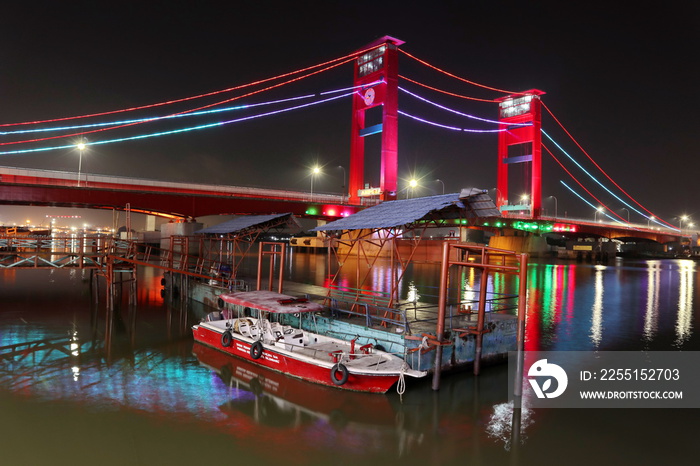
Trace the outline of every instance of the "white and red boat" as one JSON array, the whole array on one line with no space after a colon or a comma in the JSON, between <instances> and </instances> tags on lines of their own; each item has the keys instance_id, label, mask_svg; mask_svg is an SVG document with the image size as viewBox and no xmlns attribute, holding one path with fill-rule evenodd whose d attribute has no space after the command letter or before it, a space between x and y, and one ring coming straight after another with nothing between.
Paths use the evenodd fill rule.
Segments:
<instances>
[{"instance_id":1,"label":"white and red boat","mask_svg":"<svg viewBox=\"0 0 700 466\"><path fill-rule=\"evenodd\" d=\"M414 370L399 356L378 349L371 344L358 345L356 339L348 341L311 332L280 323L280 316L284 314L316 313L322 310L322 306L304 299L268 291L252 291L223 294L219 298L232 306L223 312L210 314L202 323L193 326L193 334L196 341L237 357L285 374L319 384L362 392L385 393L404 376L423 377L427 372Z\"/></svg>"}]
</instances>

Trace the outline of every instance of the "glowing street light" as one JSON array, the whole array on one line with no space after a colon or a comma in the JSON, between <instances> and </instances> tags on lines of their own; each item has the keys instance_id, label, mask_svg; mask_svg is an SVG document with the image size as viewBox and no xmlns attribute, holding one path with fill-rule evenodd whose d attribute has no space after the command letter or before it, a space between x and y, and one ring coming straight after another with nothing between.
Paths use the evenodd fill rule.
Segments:
<instances>
[{"instance_id":1,"label":"glowing street light","mask_svg":"<svg viewBox=\"0 0 700 466\"><path fill-rule=\"evenodd\" d=\"M598 207L595 212L594 215L594 222L598 222L597 215L599 213L604 213L604 208L602 207ZM601 220L600 220L601 222L603 221Z\"/></svg>"},{"instance_id":2,"label":"glowing street light","mask_svg":"<svg viewBox=\"0 0 700 466\"><path fill-rule=\"evenodd\" d=\"M87 139L83 138L81 138L79 143L76 146L79 152L79 166L78 175L77 186L80 187L81 179L82 160L83 152L86 149L87 145Z\"/></svg>"},{"instance_id":3,"label":"glowing street light","mask_svg":"<svg viewBox=\"0 0 700 466\"><path fill-rule=\"evenodd\" d=\"M314 180L315 176L321 173L321 171L320 167L316 166L314 166L311 171L311 179L310 184L311 182L310 195L312 201L313 199L313 188Z\"/></svg>"},{"instance_id":4,"label":"glowing street light","mask_svg":"<svg viewBox=\"0 0 700 466\"><path fill-rule=\"evenodd\" d=\"M648 216L648 228L650 228L650 222L655 220L655 217L654 216L650 216L649 218Z\"/></svg>"},{"instance_id":5,"label":"glowing street light","mask_svg":"<svg viewBox=\"0 0 700 466\"><path fill-rule=\"evenodd\" d=\"M687 221L688 220L688 216L686 215L684 215L679 218L679 229L682 233L682 227L683 221Z\"/></svg>"},{"instance_id":6,"label":"glowing street light","mask_svg":"<svg viewBox=\"0 0 700 466\"><path fill-rule=\"evenodd\" d=\"M409 186L410 190L411 191L407 192L407 198L408 198L410 193L418 186L418 184L417 180L413 179L412 178L409 182Z\"/></svg>"}]
</instances>

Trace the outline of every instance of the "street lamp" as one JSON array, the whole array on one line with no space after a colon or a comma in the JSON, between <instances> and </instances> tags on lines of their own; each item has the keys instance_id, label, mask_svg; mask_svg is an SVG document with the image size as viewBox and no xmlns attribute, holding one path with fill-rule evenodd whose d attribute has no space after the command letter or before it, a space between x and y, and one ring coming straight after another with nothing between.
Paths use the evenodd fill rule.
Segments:
<instances>
[{"instance_id":1,"label":"street lamp","mask_svg":"<svg viewBox=\"0 0 700 466\"><path fill-rule=\"evenodd\" d=\"M417 180L413 179L412 178L409 182L409 191L407 191L407 198L409 198L409 194L418 186L418 184Z\"/></svg>"},{"instance_id":2,"label":"street lamp","mask_svg":"<svg viewBox=\"0 0 700 466\"><path fill-rule=\"evenodd\" d=\"M439 182L442 184L442 193L444 196L445 192L445 187L444 183L441 179L437 179L434 181Z\"/></svg>"},{"instance_id":3,"label":"street lamp","mask_svg":"<svg viewBox=\"0 0 700 466\"><path fill-rule=\"evenodd\" d=\"M311 171L311 178L310 182L311 186L310 191L310 197L312 201L313 199L313 189L314 179L316 175L320 174L321 170L318 166L314 166Z\"/></svg>"},{"instance_id":4,"label":"street lamp","mask_svg":"<svg viewBox=\"0 0 700 466\"><path fill-rule=\"evenodd\" d=\"M594 215L594 222L598 222L597 215L598 213L602 213L604 212L604 208L602 207L598 207L595 212Z\"/></svg>"},{"instance_id":5,"label":"street lamp","mask_svg":"<svg viewBox=\"0 0 700 466\"><path fill-rule=\"evenodd\" d=\"M82 137L80 141L76 146L76 147L79 151L79 168L78 173L77 186L80 187L81 181L82 160L83 152L86 148L87 144L87 139L83 138Z\"/></svg>"},{"instance_id":6,"label":"street lamp","mask_svg":"<svg viewBox=\"0 0 700 466\"><path fill-rule=\"evenodd\" d=\"M679 229L682 234L682 225L683 221L689 220L687 215L684 215L679 218Z\"/></svg>"},{"instance_id":7,"label":"street lamp","mask_svg":"<svg viewBox=\"0 0 700 466\"><path fill-rule=\"evenodd\" d=\"M622 208L619 210L625 210L627 213L627 222L629 225L630 221L630 214L628 209L626 208Z\"/></svg>"},{"instance_id":8,"label":"street lamp","mask_svg":"<svg viewBox=\"0 0 700 466\"><path fill-rule=\"evenodd\" d=\"M650 216L649 218L648 216L648 230L650 227L650 222L655 220L655 217L654 216Z\"/></svg>"},{"instance_id":9,"label":"street lamp","mask_svg":"<svg viewBox=\"0 0 700 466\"><path fill-rule=\"evenodd\" d=\"M555 213L554 218L556 219L558 215L557 214L558 202L556 197L552 195L548 197L551 198L553 198L555 202Z\"/></svg>"},{"instance_id":10,"label":"street lamp","mask_svg":"<svg viewBox=\"0 0 700 466\"><path fill-rule=\"evenodd\" d=\"M342 169L343 173L343 182L341 187L342 189L342 198L344 202L346 191L346 171L344 167L345 166L340 165L336 168L338 168Z\"/></svg>"}]
</instances>

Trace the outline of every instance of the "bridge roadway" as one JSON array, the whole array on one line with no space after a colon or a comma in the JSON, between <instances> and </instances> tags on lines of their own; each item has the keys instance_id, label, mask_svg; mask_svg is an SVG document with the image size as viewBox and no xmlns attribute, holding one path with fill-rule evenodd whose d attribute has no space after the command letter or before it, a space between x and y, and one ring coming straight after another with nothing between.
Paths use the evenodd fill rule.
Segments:
<instances>
[{"instance_id":1,"label":"bridge roadway","mask_svg":"<svg viewBox=\"0 0 700 466\"><path fill-rule=\"evenodd\" d=\"M0 167L0 204L95 208L124 210L128 204L130 211L166 217L193 218L208 215L231 214L247 214L292 213L296 216L331 220L353 214L366 206L349 205L345 196L292 191L260 188L184 183L82 173L79 187L77 173L71 172ZM576 231L551 231L571 238L593 236L630 241L641 239L665 244L678 241L683 237L691 236L674 229L633 224L592 222L588 220L556 217L539 217L537 223L576 225ZM534 222L529 218L510 214L501 220L508 222L520 220Z\"/></svg>"},{"instance_id":2,"label":"bridge roadway","mask_svg":"<svg viewBox=\"0 0 700 466\"><path fill-rule=\"evenodd\" d=\"M652 227L648 225L630 223L593 221L586 219L540 216L536 221L528 217L510 215L503 218L503 223L511 223L519 220L525 222L554 225L555 229L548 233L560 234L570 239L595 237L615 239L625 242L636 242L640 240L652 241L663 244L680 242L682 238L688 238L692 236L691 232L687 230L682 230L661 226ZM571 227L575 228L574 232Z\"/></svg>"},{"instance_id":3,"label":"bridge roadway","mask_svg":"<svg viewBox=\"0 0 700 466\"><path fill-rule=\"evenodd\" d=\"M126 210L127 204L131 211L165 217L193 218L207 215L289 213L302 217L333 219L350 215L360 210L363 206L349 205L345 196L293 191L247 187L183 183L83 173L78 182L78 174L71 172L0 167L0 204Z\"/></svg>"}]
</instances>

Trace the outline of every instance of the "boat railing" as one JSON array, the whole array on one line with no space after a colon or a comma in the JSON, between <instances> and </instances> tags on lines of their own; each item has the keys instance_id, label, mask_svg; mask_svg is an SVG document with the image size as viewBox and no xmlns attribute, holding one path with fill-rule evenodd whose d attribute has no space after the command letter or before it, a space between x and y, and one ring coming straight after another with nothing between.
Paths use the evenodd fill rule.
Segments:
<instances>
[{"instance_id":1,"label":"boat railing","mask_svg":"<svg viewBox=\"0 0 700 466\"><path fill-rule=\"evenodd\" d=\"M378 324L385 327L390 326L395 326L401 328L403 332L410 334L410 329L408 320L406 314L406 310L389 306L390 299L379 296L372 296L368 299L364 299L365 295L360 296L350 293L334 293L326 298L327 305L331 311L332 317L338 318L344 315L359 317L364 320L364 326L371 327Z\"/></svg>"}]
</instances>

